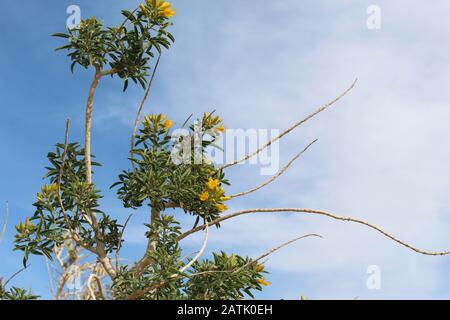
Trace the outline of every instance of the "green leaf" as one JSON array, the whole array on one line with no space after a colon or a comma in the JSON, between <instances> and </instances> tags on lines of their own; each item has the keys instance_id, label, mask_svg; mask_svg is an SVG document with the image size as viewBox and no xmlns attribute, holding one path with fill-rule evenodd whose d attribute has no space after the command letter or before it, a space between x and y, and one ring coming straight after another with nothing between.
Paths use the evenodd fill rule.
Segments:
<instances>
[{"instance_id":1,"label":"green leaf","mask_svg":"<svg viewBox=\"0 0 450 320\"><path fill-rule=\"evenodd\" d=\"M68 38L70 38L70 35L69 35L62 33L56 33L51 36L55 37Z\"/></svg>"}]
</instances>

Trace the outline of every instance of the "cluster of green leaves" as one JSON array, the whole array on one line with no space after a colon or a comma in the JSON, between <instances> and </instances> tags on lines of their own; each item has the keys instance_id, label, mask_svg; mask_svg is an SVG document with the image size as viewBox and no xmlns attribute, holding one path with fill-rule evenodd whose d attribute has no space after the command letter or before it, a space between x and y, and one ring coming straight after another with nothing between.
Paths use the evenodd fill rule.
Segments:
<instances>
[{"instance_id":1,"label":"cluster of green leaves","mask_svg":"<svg viewBox=\"0 0 450 320\"><path fill-rule=\"evenodd\" d=\"M120 225L99 209L98 199L102 197L94 184L85 183L85 174L84 149L80 148L78 143L67 144L66 153L63 144L57 144L55 152L48 153L48 159L51 165L46 168L48 172L44 177L49 179L50 184L43 187L41 192L37 194L37 200L33 205L36 209L32 217L16 227L17 233L15 237L15 250L20 250L24 252L24 266L28 260L29 254L44 255L51 259L54 246L63 243L70 231L67 224L68 221L71 229L76 229L85 244L94 245L98 234L107 235L102 240L108 253L116 249L120 241ZM99 215L98 230L93 230L88 221L90 213ZM93 166L100 166L98 162L93 162ZM60 188L58 188L58 182L61 177ZM57 193L61 190L60 197Z\"/></svg>"},{"instance_id":2,"label":"cluster of green leaves","mask_svg":"<svg viewBox=\"0 0 450 320\"><path fill-rule=\"evenodd\" d=\"M205 191L205 185L209 179L217 179L220 185L229 185L229 181L225 179L223 172L215 169L214 164L205 161L207 148L213 145L217 138L217 133L205 134L215 126L208 122L202 121L200 126L196 127L192 125L187 136L171 138L170 132L171 122L161 115L146 116L136 141L136 145L133 154L134 169L125 171L119 175L119 181L112 186L119 186L118 195L125 207L137 208L146 203L161 212L168 205L181 208L187 213L194 215L199 219L210 221L217 218L221 211L214 202L200 200L200 194ZM185 141L194 142L195 134L201 138L202 151L199 163L195 162L196 146L193 142L188 150L188 161L177 163L173 161L179 151L183 152L183 148L179 148Z\"/></svg>"},{"instance_id":3,"label":"cluster of green leaves","mask_svg":"<svg viewBox=\"0 0 450 320\"><path fill-rule=\"evenodd\" d=\"M265 283L262 276L265 271L258 269L258 265L249 258L240 256L235 254L229 255L224 252L213 253L213 260L196 261L192 266L191 273L199 276L191 276L189 280L186 284L186 294L190 299L197 300L236 300L243 299L246 294L253 298L252 290L256 290L261 291L263 285L259 282Z\"/></svg>"},{"instance_id":4,"label":"cluster of green leaves","mask_svg":"<svg viewBox=\"0 0 450 320\"><path fill-rule=\"evenodd\" d=\"M181 249L176 238L181 234L179 223L175 221L173 216L166 215L162 215L160 219L155 221L152 225L147 225L149 229L146 235L154 240L154 251L150 252L151 264L142 274L138 275L126 266L122 267L118 277L115 281L112 289L115 297L118 299L125 298L138 291L148 288L156 287L157 289L146 293L142 295L141 299L182 299L182 294L181 289L183 280L176 276L182 266L181 255Z\"/></svg>"},{"instance_id":5,"label":"cluster of green leaves","mask_svg":"<svg viewBox=\"0 0 450 320\"><path fill-rule=\"evenodd\" d=\"M14 287L14 286L8 289L5 288L2 282L2 280L0 277L0 300L35 300L39 298L39 296L33 294L30 290L26 290L22 288Z\"/></svg>"},{"instance_id":6,"label":"cluster of green leaves","mask_svg":"<svg viewBox=\"0 0 450 320\"><path fill-rule=\"evenodd\" d=\"M172 23L168 21L169 17L160 10L160 3L152 0L143 5L140 10L133 11L123 10L122 14L126 19L124 23L119 26L106 27L94 17L81 21L77 27L68 30L68 33L57 33L53 36L67 39L69 43L55 50L69 50L68 55L72 61L71 68L72 72L77 64L85 68L92 66L102 69L107 65L112 69L111 75L116 74L124 81L124 90L126 90L130 79L136 83L140 83L145 89L147 82L146 78L149 68L148 63L150 59L154 57L155 52L161 53L163 48L169 48L171 43L175 40L173 36L167 29Z\"/></svg>"},{"instance_id":7,"label":"cluster of green leaves","mask_svg":"<svg viewBox=\"0 0 450 320\"><path fill-rule=\"evenodd\" d=\"M151 226L146 237L154 237L155 243L155 250L149 254L153 262L142 274L138 275L127 267L122 267L119 275L112 288L116 299L128 298L137 292L143 292L136 298L143 299L171 300L182 299L198 300L207 299L223 300L230 299L243 299L246 295L253 297L252 290L261 290L261 284L265 271L251 259L237 255L228 255L223 252L213 254L213 260L195 261L191 267L184 272L180 272L181 267L190 260L183 261L182 252L177 239L181 233L179 224L171 215L162 215L161 219Z\"/></svg>"}]
</instances>

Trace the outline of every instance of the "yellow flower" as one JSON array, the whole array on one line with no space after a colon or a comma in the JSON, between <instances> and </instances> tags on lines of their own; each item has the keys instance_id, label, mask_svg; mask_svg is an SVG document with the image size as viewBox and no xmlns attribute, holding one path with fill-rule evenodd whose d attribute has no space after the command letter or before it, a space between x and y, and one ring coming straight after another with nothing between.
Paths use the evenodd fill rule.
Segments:
<instances>
[{"instance_id":1,"label":"yellow flower","mask_svg":"<svg viewBox=\"0 0 450 320\"><path fill-rule=\"evenodd\" d=\"M53 193L57 193L58 191L58 185L55 183L50 186L50 191Z\"/></svg>"},{"instance_id":2,"label":"yellow flower","mask_svg":"<svg viewBox=\"0 0 450 320\"><path fill-rule=\"evenodd\" d=\"M255 269L256 272L260 272L264 270L265 266L263 264L259 264Z\"/></svg>"},{"instance_id":3,"label":"yellow flower","mask_svg":"<svg viewBox=\"0 0 450 320\"><path fill-rule=\"evenodd\" d=\"M144 117L143 124L145 127L149 127L152 121L151 117L147 115Z\"/></svg>"},{"instance_id":4,"label":"yellow flower","mask_svg":"<svg viewBox=\"0 0 450 320\"><path fill-rule=\"evenodd\" d=\"M259 279L257 279L256 282L261 285L266 286L271 285L271 283L267 281L263 278Z\"/></svg>"},{"instance_id":5,"label":"yellow flower","mask_svg":"<svg viewBox=\"0 0 450 320\"><path fill-rule=\"evenodd\" d=\"M147 12L146 8L144 4L140 4L141 11L145 14L147 13Z\"/></svg>"},{"instance_id":6,"label":"yellow flower","mask_svg":"<svg viewBox=\"0 0 450 320\"><path fill-rule=\"evenodd\" d=\"M163 127L167 129L171 128L173 124L174 123L170 120L166 120L163 124Z\"/></svg>"},{"instance_id":7,"label":"yellow flower","mask_svg":"<svg viewBox=\"0 0 450 320\"><path fill-rule=\"evenodd\" d=\"M200 199L201 201L205 201L208 200L209 196L209 193L205 191L205 193L204 191L201 195L200 193Z\"/></svg>"},{"instance_id":8,"label":"yellow flower","mask_svg":"<svg viewBox=\"0 0 450 320\"><path fill-rule=\"evenodd\" d=\"M217 189L217 195L218 197L222 197L225 193L225 190L221 187Z\"/></svg>"},{"instance_id":9,"label":"yellow flower","mask_svg":"<svg viewBox=\"0 0 450 320\"><path fill-rule=\"evenodd\" d=\"M207 183L207 187L211 190L215 190L217 187L219 183L219 181L220 180L216 179L209 178L209 179Z\"/></svg>"},{"instance_id":10,"label":"yellow flower","mask_svg":"<svg viewBox=\"0 0 450 320\"><path fill-rule=\"evenodd\" d=\"M221 125L215 129L220 132L224 132L225 130L225 129L224 125Z\"/></svg>"},{"instance_id":11,"label":"yellow flower","mask_svg":"<svg viewBox=\"0 0 450 320\"><path fill-rule=\"evenodd\" d=\"M171 3L170 3L166 1L160 1L157 7L159 14L160 15L167 18L170 18L176 14L175 10L173 10Z\"/></svg>"},{"instance_id":12,"label":"yellow flower","mask_svg":"<svg viewBox=\"0 0 450 320\"><path fill-rule=\"evenodd\" d=\"M37 200L40 202L44 201L43 200L43 196L39 193L37 193Z\"/></svg>"},{"instance_id":13,"label":"yellow flower","mask_svg":"<svg viewBox=\"0 0 450 320\"><path fill-rule=\"evenodd\" d=\"M231 199L232 198L228 196L224 196L219 199L222 201L227 201Z\"/></svg>"},{"instance_id":14,"label":"yellow flower","mask_svg":"<svg viewBox=\"0 0 450 320\"><path fill-rule=\"evenodd\" d=\"M158 9L163 10L171 7L171 4L170 3L166 1L162 1L158 6Z\"/></svg>"},{"instance_id":15,"label":"yellow flower","mask_svg":"<svg viewBox=\"0 0 450 320\"><path fill-rule=\"evenodd\" d=\"M173 17L176 13L176 11L171 8L166 8L168 9L164 9L164 11L162 13L163 16L167 18L169 18Z\"/></svg>"},{"instance_id":16,"label":"yellow flower","mask_svg":"<svg viewBox=\"0 0 450 320\"><path fill-rule=\"evenodd\" d=\"M228 209L228 207L223 204L216 204L216 208L221 212L222 212Z\"/></svg>"}]
</instances>

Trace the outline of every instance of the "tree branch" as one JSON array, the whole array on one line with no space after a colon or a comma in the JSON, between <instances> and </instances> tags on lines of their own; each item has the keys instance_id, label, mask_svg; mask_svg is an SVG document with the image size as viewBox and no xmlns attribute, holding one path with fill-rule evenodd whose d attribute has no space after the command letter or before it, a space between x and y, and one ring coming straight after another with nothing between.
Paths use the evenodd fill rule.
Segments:
<instances>
[{"instance_id":1,"label":"tree branch","mask_svg":"<svg viewBox=\"0 0 450 320\"><path fill-rule=\"evenodd\" d=\"M275 175L271 178L260 185L251 189L247 191L235 194L230 196L230 198L233 198L246 195L256 191L260 189L269 184L275 180L280 176L289 168L291 164L295 161L304 153L316 142L319 140L317 139L316 139L309 144L301 151L294 157L283 167L281 171L280 171Z\"/></svg>"},{"instance_id":2,"label":"tree branch","mask_svg":"<svg viewBox=\"0 0 450 320\"><path fill-rule=\"evenodd\" d=\"M0 243L1 243L6 231L7 226L9 217L9 203L7 200L5 207L5 211L4 220L1 232L0 233Z\"/></svg>"},{"instance_id":3,"label":"tree branch","mask_svg":"<svg viewBox=\"0 0 450 320\"><path fill-rule=\"evenodd\" d=\"M341 94L333 100L325 104L309 115L286 130L282 133L265 144L252 153L249 154L240 159L230 163L224 165L216 170L219 171L225 169L247 160L252 157L256 155L276 141L280 139L313 117L327 109L338 101L345 96L348 92L352 90L356 83L358 79L355 79L351 86L348 88Z\"/></svg>"},{"instance_id":4,"label":"tree branch","mask_svg":"<svg viewBox=\"0 0 450 320\"><path fill-rule=\"evenodd\" d=\"M122 246L122 241L124 232L126 227L132 216L132 214L130 214L125 222L125 223L121 231L119 240L118 245L115 256L116 260L116 271L120 270L119 269L119 261L120 253Z\"/></svg>"},{"instance_id":5,"label":"tree branch","mask_svg":"<svg viewBox=\"0 0 450 320\"><path fill-rule=\"evenodd\" d=\"M160 53L157 60L150 79L147 89L139 107L134 124L131 138L130 147L130 156L132 160L134 159L134 155L133 151L135 144L135 138L141 115L143 108L148 98L157 69L158 68L161 56L161 53ZM132 166L134 171L135 169L135 165L134 161L131 161Z\"/></svg>"},{"instance_id":6,"label":"tree branch","mask_svg":"<svg viewBox=\"0 0 450 320\"><path fill-rule=\"evenodd\" d=\"M399 239L380 228L372 224L362 220L349 217L340 216L329 212L318 210L299 208L263 208L259 209L252 209L244 210L229 214L215 220L209 223L209 227L227 220L244 214L261 213L272 213L289 212L304 213L325 216L337 220L361 224L375 230L390 239L411 250L424 255L437 256L447 255L450 254L450 250L439 252L432 252L419 249ZM206 227L206 225L202 225L183 233L177 240L181 240L192 234L201 230Z\"/></svg>"},{"instance_id":7,"label":"tree branch","mask_svg":"<svg viewBox=\"0 0 450 320\"><path fill-rule=\"evenodd\" d=\"M147 247L144 255L135 265L132 269L135 274L138 275L142 274L142 273L149 264L151 264L152 260L150 254L155 251L156 247L155 236L156 235L150 234L148 240ZM157 222L156 221L160 220L160 211L155 208L151 208L151 226L155 226L153 225Z\"/></svg>"},{"instance_id":8,"label":"tree branch","mask_svg":"<svg viewBox=\"0 0 450 320\"><path fill-rule=\"evenodd\" d=\"M92 184L92 174L91 153L91 135L92 117L92 113L94 97L96 89L98 85L99 81L102 76L102 72L100 66L95 65L96 72L95 73L94 79L90 87L86 108L85 121L85 152L86 174L86 181L88 184Z\"/></svg>"},{"instance_id":9,"label":"tree branch","mask_svg":"<svg viewBox=\"0 0 450 320\"><path fill-rule=\"evenodd\" d=\"M202 245L199 251L195 257L191 260L183 267L178 271L181 273L182 273L186 271L190 267L199 259L204 252L205 251L208 240L209 230L208 223L209 222L205 221L205 237Z\"/></svg>"}]
</instances>

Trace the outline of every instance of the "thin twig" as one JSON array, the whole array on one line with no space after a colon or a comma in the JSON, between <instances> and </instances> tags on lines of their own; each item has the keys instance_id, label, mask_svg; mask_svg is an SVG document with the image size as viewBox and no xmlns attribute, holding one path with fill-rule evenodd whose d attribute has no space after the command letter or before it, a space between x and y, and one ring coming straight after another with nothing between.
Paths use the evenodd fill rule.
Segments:
<instances>
[{"instance_id":1,"label":"thin twig","mask_svg":"<svg viewBox=\"0 0 450 320\"><path fill-rule=\"evenodd\" d=\"M46 267L49 281L50 291L50 292L54 299L55 298L56 298L54 290L53 278L51 272L50 266L49 264L49 260L46 256L45 258Z\"/></svg>"},{"instance_id":2,"label":"thin twig","mask_svg":"<svg viewBox=\"0 0 450 320\"><path fill-rule=\"evenodd\" d=\"M2 228L2 231L0 233L0 243L1 243L6 231L7 226L8 222L9 214L9 203L7 200L5 207L5 213L4 220Z\"/></svg>"},{"instance_id":3,"label":"thin twig","mask_svg":"<svg viewBox=\"0 0 450 320\"><path fill-rule=\"evenodd\" d=\"M3 286L6 287L9 282L18 275L22 272L31 265L26 265L28 266L23 267L19 270L13 274L4 282Z\"/></svg>"},{"instance_id":4,"label":"thin twig","mask_svg":"<svg viewBox=\"0 0 450 320\"><path fill-rule=\"evenodd\" d=\"M183 267L178 271L181 273L182 273L191 267L200 257L204 252L205 251L208 240L209 232L208 222L206 220L205 222L205 237L202 245L199 251L195 257L191 260Z\"/></svg>"},{"instance_id":5,"label":"thin twig","mask_svg":"<svg viewBox=\"0 0 450 320\"><path fill-rule=\"evenodd\" d=\"M116 271L120 270L119 269L119 262L120 252L122 245L122 241L124 232L127 225L133 215L134 214L130 214L126 220L124 225L121 231L118 244L118 247L116 251L115 257L116 261Z\"/></svg>"},{"instance_id":6,"label":"thin twig","mask_svg":"<svg viewBox=\"0 0 450 320\"><path fill-rule=\"evenodd\" d=\"M280 245L264 253L255 259L252 260L245 265L239 268L234 271L236 273L250 265L255 263L263 259L281 249L299 240L310 237L316 237L323 238L321 235L317 234L307 234L295 238Z\"/></svg>"},{"instance_id":7,"label":"thin twig","mask_svg":"<svg viewBox=\"0 0 450 320\"><path fill-rule=\"evenodd\" d=\"M280 139L289 133L293 130L301 125L318 114L322 112L334 104L346 95L350 91L352 90L356 83L358 79L355 79L351 86L347 89L341 94L333 100L325 104L309 115L286 130L282 133L265 144L252 153L248 154L242 158L230 163L226 164L216 170L219 171L245 161L261 152L263 150L270 146L271 144Z\"/></svg>"},{"instance_id":8,"label":"thin twig","mask_svg":"<svg viewBox=\"0 0 450 320\"><path fill-rule=\"evenodd\" d=\"M329 212L318 210L299 208L263 208L259 209L251 209L239 211L216 219L209 223L209 226L217 225L221 222L244 214L261 213L270 213L291 212L304 213L325 216L337 220L361 224L373 229L401 245L411 250L424 255L437 256L447 255L450 254L450 250L439 252L432 252L419 249L399 239L380 228L372 224L362 220L349 217L340 216ZM188 236L205 228L205 225L201 225L186 232L179 236L178 240L184 239Z\"/></svg>"},{"instance_id":9,"label":"thin twig","mask_svg":"<svg viewBox=\"0 0 450 320\"><path fill-rule=\"evenodd\" d=\"M186 119L181 127L182 128L184 128L187 123L193 115L193 113L191 113L187 119Z\"/></svg>"},{"instance_id":10,"label":"thin twig","mask_svg":"<svg viewBox=\"0 0 450 320\"><path fill-rule=\"evenodd\" d=\"M251 189L247 191L231 195L230 198L233 198L246 195L256 191L271 183L284 173L291 165L296 160L311 147L314 143L318 141L318 139L316 139L309 144L301 151L294 157L275 175L268 180L258 186Z\"/></svg>"},{"instance_id":11,"label":"thin twig","mask_svg":"<svg viewBox=\"0 0 450 320\"><path fill-rule=\"evenodd\" d=\"M277 247L272 249L253 260L255 262L259 261L287 246L299 240L310 237L316 237L323 238L321 235L313 233L314 234L308 234L297 237L280 245Z\"/></svg>"},{"instance_id":12,"label":"thin twig","mask_svg":"<svg viewBox=\"0 0 450 320\"><path fill-rule=\"evenodd\" d=\"M134 155L133 150L135 146L135 138L141 115L143 108L148 98L152 85L157 69L158 68L161 56L161 53L159 53L158 58L154 67L153 70L147 89L139 107L134 124L131 138L130 149L130 156L132 160L134 159ZM131 161L132 166L134 171L135 169L135 165L134 161Z\"/></svg>"}]
</instances>

